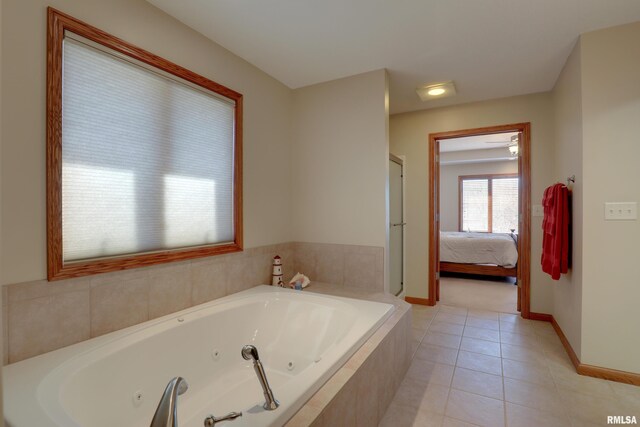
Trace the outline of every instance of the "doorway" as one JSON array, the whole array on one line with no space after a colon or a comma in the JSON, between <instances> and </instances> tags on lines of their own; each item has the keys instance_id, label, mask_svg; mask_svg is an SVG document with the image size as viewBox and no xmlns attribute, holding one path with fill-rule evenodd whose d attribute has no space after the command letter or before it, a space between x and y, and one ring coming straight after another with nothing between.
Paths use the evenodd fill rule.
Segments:
<instances>
[{"instance_id":1,"label":"doorway","mask_svg":"<svg viewBox=\"0 0 640 427\"><path fill-rule=\"evenodd\" d=\"M440 300L440 279L444 271L456 274L474 274L509 277L514 277L517 282L516 308L525 319L530 317L530 147L530 123L515 124L429 134L429 163L430 167L429 186L429 301L430 306ZM517 248L517 262L515 266L507 264L487 265L478 260L467 263L455 263L441 262L441 237L440 233L442 224L441 209L441 186L442 160L441 143L457 141L478 140L487 135L499 135L503 137L509 136L513 138L508 147L517 160L517 179L515 184L511 176L470 176L467 182L470 191L479 191L487 194L483 200L489 200L485 221L488 225L480 225L463 219L462 204L459 211L458 231L470 231L475 227L480 232L486 234L481 237L500 237L513 236L512 247ZM517 199L517 215L514 215L515 227L499 221L497 229L507 227L515 229L500 236L493 236L491 229L491 187L498 189L517 184L518 195ZM462 192L463 180L459 181L459 191ZM465 234L467 239L473 233Z\"/></svg>"},{"instance_id":2,"label":"doorway","mask_svg":"<svg viewBox=\"0 0 640 427\"><path fill-rule=\"evenodd\" d=\"M403 192L404 190L404 163L403 159L390 153L389 160L389 216L390 220L389 229L389 241L390 259L389 263L390 281L390 293L396 296L401 295L404 290L404 229L406 224L404 220Z\"/></svg>"}]
</instances>

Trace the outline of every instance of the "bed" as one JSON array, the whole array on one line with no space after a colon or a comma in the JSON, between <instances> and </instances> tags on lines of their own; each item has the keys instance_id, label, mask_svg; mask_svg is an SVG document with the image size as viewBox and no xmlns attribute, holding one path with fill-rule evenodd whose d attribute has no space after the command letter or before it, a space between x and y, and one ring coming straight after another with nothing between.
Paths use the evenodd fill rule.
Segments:
<instances>
[{"instance_id":1,"label":"bed","mask_svg":"<svg viewBox=\"0 0 640 427\"><path fill-rule=\"evenodd\" d=\"M507 277L512 276L517 277L517 269L516 265L518 260L517 235L508 233L484 233L462 232L450 232L440 231L440 271L471 274L499 276Z\"/></svg>"}]
</instances>

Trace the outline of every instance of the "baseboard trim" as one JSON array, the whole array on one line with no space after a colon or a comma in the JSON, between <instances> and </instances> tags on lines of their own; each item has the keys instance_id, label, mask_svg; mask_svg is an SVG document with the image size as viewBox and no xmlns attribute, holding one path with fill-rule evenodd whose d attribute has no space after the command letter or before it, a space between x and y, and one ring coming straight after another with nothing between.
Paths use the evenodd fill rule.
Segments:
<instances>
[{"instance_id":1,"label":"baseboard trim","mask_svg":"<svg viewBox=\"0 0 640 427\"><path fill-rule=\"evenodd\" d=\"M551 322L552 322L553 316L549 314L544 313L530 312L529 315L529 319L532 320Z\"/></svg>"},{"instance_id":2,"label":"baseboard trim","mask_svg":"<svg viewBox=\"0 0 640 427\"><path fill-rule=\"evenodd\" d=\"M559 325L555 319L552 315L550 315L551 319L551 323L553 328L561 341L569 357L577 372L580 373L579 368L581 364L577 355L573 349L569 341L561 329Z\"/></svg>"},{"instance_id":3,"label":"baseboard trim","mask_svg":"<svg viewBox=\"0 0 640 427\"><path fill-rule=\"evenodd\" d=\"M405 301L411 304L424 305L428 306L432 305L429 299L413 297L405 296Z\"/></svg>"},{"instance_id":4,"label":"baseboard trim","mask_svg":"<svg viewBox=\"0 0 640 427\"><path fill-rule=\"evenodd\" d=\"M568 355L578 374L607 380L640 386L640 374L585 364L581 363L577 355L557 322L553 316L548 314L531 312L531 319L551 322L552 326L562 343Z\"/></svg>"}]
</instances>

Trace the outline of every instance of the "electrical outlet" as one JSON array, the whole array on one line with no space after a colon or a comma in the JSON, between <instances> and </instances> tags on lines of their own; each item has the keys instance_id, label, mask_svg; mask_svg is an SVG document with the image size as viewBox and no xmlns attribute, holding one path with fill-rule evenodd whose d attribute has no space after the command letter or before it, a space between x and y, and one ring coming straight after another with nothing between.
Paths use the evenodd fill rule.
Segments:
<instances>
[{"instance_id":1,"label":"electrical outlet","mask_svg":"<svg viewBox=\"0 0 640 427\"><path fill-rule=\"evenodd\" d=\"M605 202L605 220L637 220L637 202Z\"/></svg>"}]
</instances>

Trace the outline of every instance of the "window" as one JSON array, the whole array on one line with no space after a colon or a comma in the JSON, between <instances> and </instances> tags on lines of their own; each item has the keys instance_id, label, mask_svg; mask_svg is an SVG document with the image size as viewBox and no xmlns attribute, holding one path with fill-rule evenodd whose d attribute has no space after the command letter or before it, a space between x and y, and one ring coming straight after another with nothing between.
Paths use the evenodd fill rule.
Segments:
<instances>
[{"instance_id":1,"label":"window","mask_svg":"<svg viewBox=\"0 0 640 427\"><path fill-rule=\"evenodd\" d=\"M49 8L48 118L47 153L48 181L48 276L51 280L242 250L241 161L241 137L242 95Z\"/></svg>"},{"instance_id":2,"label":"window","mask_svg":"<svg viewBox=\"0 0 640 427\"><path fill-rule=\"evenodd\" d=\"M517 175L511 174L499 175L459 176L459 204L460 216L459 227L460 231L506 233L513 231L518 232L518 214L519 210L518 195L519 180Z\"/></svg>"}]
</instances>

